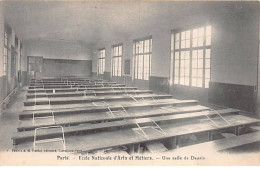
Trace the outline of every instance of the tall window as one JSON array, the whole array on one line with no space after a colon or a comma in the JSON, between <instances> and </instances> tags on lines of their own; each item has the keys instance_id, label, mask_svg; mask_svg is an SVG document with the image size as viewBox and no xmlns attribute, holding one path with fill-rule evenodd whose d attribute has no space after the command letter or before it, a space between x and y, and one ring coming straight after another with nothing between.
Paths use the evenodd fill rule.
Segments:
<instances>
[{"instance_id":1,"label":"tall window","mask_svg":"<svg viewBox=\"0 0 260 169\"><path fill-rule=\"evenodd\" d=\"M149 80L149 78L151 74L151 65L152 47L152 38L146 38L148 39L138 40L134 41L133 47L134 57L134 78L137 79Z\"/></svg>"},{"instance_id":2,"label":"tall window","mask_svg":"<svg viewBox=\"0 0 260 169\"><path fill-rule=\"evenodd\" d=\"M112 76L121 76L122 74L122 45L116 45L118 46L113 46L112 51Z\"/></svg>"},{"instance_id":3,"label":"tall window","mask_svg":"<svg viewBox=\"0 0 260 169\"><path fill-rule=\"evenodd\" d=\"M178 84L188 86L207 88L209 87L210 75L210 70L211 48L211 26L204 26L200 27L196 27L196 28L172 32L171 41L171 57L172 61L171 68L171 74L174 78L173 79L174 84Z\"/></svg>"},{"instance_id":4,"label":"tall window","mask_svg":"<svg viewBox=\"0 0 260 169\"><path fill-rule=\"evenodd\" d=\"M98 74L104 74L105 66L105 49L100 49L102 50L98 50Z\"/></svg>"},{"instance_id":5,"label":"tall window","mask_svg":"<svg viewBox=\"0 0 260 169\"><path fill-rule=\"evenodd\" d=\"M4 34L4 60L3 65L4 63L3 68L3 75L6 76L7 74L7 62L8 56L7 58L8 52L8 39L6 31Z\"/></svg>"}]
</instances>

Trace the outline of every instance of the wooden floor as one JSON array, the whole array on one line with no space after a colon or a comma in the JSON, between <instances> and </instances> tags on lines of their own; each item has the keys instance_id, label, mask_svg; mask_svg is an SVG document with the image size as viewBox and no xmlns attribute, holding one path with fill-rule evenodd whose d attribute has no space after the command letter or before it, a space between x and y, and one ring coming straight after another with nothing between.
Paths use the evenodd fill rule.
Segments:
<instances>
[{"instance_id":1,"label":"wooden floor","mask_svg":"<svg viewBox=\"0 0 260 169\"><path fill-rule=\"evenodd\" d=\"M17 130L12 137L14 149L25 149L29 148L42 149L56 149L79 150L85 152L93 153L102 151L107 153L111 151L123 151L129 154L136 153L144 153L148 152L153 153L163 152L168 153L180 151L185 148L191 150L203 146L207 147L215 151L221 151L235 147L260 141L258 130L253 131L251 126L256 126L260 121L254 118L248 117L242 114L240 110L228 108L215 110L210 107L206 107L198 104L197 100L180 100L174 99L174 95L162 94L156 94L149 90L140 90L135 87L127 87L122 84L118 84L114 82L102 82L102 80L94 80L90 78L81 78L66 80L52 78L37 81L33 80L27 91L23 110L19 112Z\"/></svg>"}]
</instances>

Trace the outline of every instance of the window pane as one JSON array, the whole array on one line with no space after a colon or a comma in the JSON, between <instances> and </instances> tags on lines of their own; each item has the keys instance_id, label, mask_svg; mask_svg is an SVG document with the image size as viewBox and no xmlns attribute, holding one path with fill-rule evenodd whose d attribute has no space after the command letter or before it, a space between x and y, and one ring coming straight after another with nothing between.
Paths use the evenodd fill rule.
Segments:
<instances>
[{"instance_id":1,"label":"window pane","mask_svg":"<svg viewBox=\"0 0 260 169\"><path fill-rule=\"evenodd\" d=\"M184 60L181 60L180 67L183 68L184 68Z\"/></svg>"},{"instance_id":2,"label":"window pane","mask_svg":"<svg viewBox=\"0 0 260 169\"><path fill-rule=\"evenodd\" d=\"M206 39L206 46L212 45L211 44L211 36L207 36Z\"/></svg>"},{"instance_id":3,"label":"window pane","mask_svg":"<svg viewBox=\"0 0 260 169\"><path fill-rule=\"evenodd\" d=\"M181 32L181 40L185 40L185 32Z\"/></svg>"},{"instance_id":4,"label":"window pane","mask_svg":"<svg viewBox=\"0 0 260 169\"><path fill-rule=\"evenodd\" d=\"M185 68L188 69L190 65L190 64L189 60L185 60Z\"/></svg>"},{"instance_id":5,"label":"window pane","mask_svg":"<svg viewBox=\"0 0 260 169\"><path fill-rule=\"evenodd\" d=\"M203 50L198 50L198 58L203 58Z\"/></svg>"},{"instance_id":6,"label":"window pane","mask_svg":"<svg viewBox=\"0 0 260 169\"><path fill-rule=\"evenodd\" d=\"M197 46L203 46L203 37L200 37L198 38L198 42Z\"/></svg>"},{"instance_id":7,"label":"window pane","mask_svg":"<svg viewBox=\"0 0 260 169\"><path fill-rule=\"evenodd\" d=\"M205 62L205 68L210 68L210 59L206 59Z\"/></svg>"},{"instance_id":8,"label":"window pane","mask_svg":"<svg viewBox=\"0 0 260 169\"><path fill-rule=\"evenodd\" d=\"M196 76L202 78L203 76L203 70L202 69L198 69L198 76Z\"/></svg>"},{"instance_id":9,"label":"window pane","mask_svg":"<svg viewBox=\"0 0 260 169\"><path fill-rule=\"evenodd\" d=\"M7 59L5 54L4 59L4 64L8 63L7 62Z\"/></svg>"},{"instance_id":10,"label":"window pane","mask_svg":"<svg viewBox=\"0 0 260 169\"><path fill-rule=\"evenodd\" d=\"M182 40L181 43L181 48L185 48L185 40Z\"/></svg>"},{"instance_id":11,"label":"window pane","mask_svg":"<svg viewBox=\"0 0 260 169\"><path fill-rule=\"evenodd\" d=\"M179 49L180 42L178 41L176 41L175 44L175 49Z\"/></svg>"},{"instance_id":12,"label":"window pane","mask_svg":"<svg viewBox=\"0 0 260 169\"><path fill-rule=\"evenodd\" d=\"M8 43L8 40L7 33L5 31L4 38L4 43L7 47Z\"/></svg>"},{"instance_id":13,"label":"window pane","mask_svg":"<svg viewBox=\"0 0 260 169\"><path fill-rule=\"evenodd\" d=\"M183 77L184 75L184 68L181 68L180 71L180 76Z\"/></svg>"},{"instance_id":14,"label":"window pane","mask_svg":"<svg viewBox=\"0 0 260 169\"><path fill-rule=\"evenodd\" d=\"M198 59L198 68L201 68L202 70L203 66L203 59Z\"/></svg>"},{"instance_id":15,"label":"window pane","mask_svg":"<svg viewBox=\"0 0 260 169\"><path fill-rule=\"evenodd\" d=\"M152 39L150 39L150 51L148 52L152 52Z\"/></svg>"},{"instance_id":16,"label":"window pane","mask_svg":"<svg viewBox=\"0 0 260 169\"><path fill-rule=\"evenodd\" d=\"M143 53L143 49L144 45L143 47L143 41L140 41L139 44L139 53Z\"/></svg>"},{"instance_id":17,"label":"window pane","mask_svg":"<svg viewBox=\"0 0 260 169\"><path fill-rule=\"evenodd\" d=\"M118 56L118 47L115 47L115 55L113 56Z\"/></svg>"},{"instance_id":18,"label":"window pane","mask_svg":"<svg viewBox=\"0 0 260 169\"><path fill-rule=\"evenodd\" d=\"M145 40L144 43L145 46L148 47L150 46L149 41L150 40Z\"/></svg>"},{"instance_id":19,"label":"window pane","mask_svg":"<svg viewBox=\"0 0 260 169\"><path fill-rule=\"evenodd\" d=\"M175 68L178 68L179 66L179 60L175 60Z\"/></svg>"},{"instance_id":20,"label":"window pane","mask_svg":"<svg viewBox=\"0 0 260 169\"><path fill-rule=\"evenodd\" d=\"M176 68L175 71L175 76L178 77L179 75L179 68Z\"/></svg>"},{"instance_id":21,"label":"window pane","mask_svg":"<svg viewBox=\"0 0 260 169\"><path fill-rule=\"evenodd\" d=\"M186 59L190 59L190 52L188 51L186 51L185 55L186 53L185 58Z\"/></svg>"},{"instance_id":22,"label":"window pane","mask_svg":"<svg viewBox=\"0 0 260 169\"><path fill-rule=\"evenodd\" d=\"M119 54L121 57L122 53L122 46L119 46Z\"/></svg>"},{"instance_id":23,"label":"window pane","mask_svg":"<svg viewBox=\"0 0 260 169\"><path fill-rule=\"evenodd\" d=\"M6 47L8 44L7 38L6 37L4 43Z\"/></svg>"},{"instance_id":24,"label":"window pane","mask_svg":"<svg viewBox=\"0 0 260 169\"><path fill-rule=\"evenodd\" d=\"M179 41L180 39L180 33L178 33L175 35L176 37L175 41Z\"/></svg>"},{"instance_id":25,"label":"window pane","mask_svg":"<svg viewBox=\"0 0 260 169\"><path fill-rule=\"evenodd\" d=\"M118 58L115 58L115 73L117 76L118 69L118 65L119 67L118 62Z\"/></svg>"},{"instance_id":26,"label":"window pane","mask_svg":"<svg viewBox=\"0 0 260 169\"><path fill-rule=\"evenodd\" d=\"M198 29L193 29L193 39L198 37Z\"/></svg>"},{"instance_id":27,"label":"window pane","mask_svg":"<svg viewBox=\"0 0 260 169\"><path fill-rule=\"evenodd\" d=\"M190 30L189 30L187 31L186 32L186 39L190 39Z\"/></svg>"},{"instance_id":28,"label":"window pane","mask_svg":"<svg viewBox=\"0 0 260 169\"><path fill-rule=\"evenodd\" d=\"M200 28L199 27L198 37L203 37L204 35L204 27Z\"/></svg>"},{"instance_id":29,"label":"window pane","mask_svg":"<svg viewBox=\"0 0 260 169\"><path fill-rule=\"evenodd\" d=\"M211 55L210 51L212 51L210 49L206 49L206 56L204 57L209 58L210 58L210 53Z\"/></svg>"},{"instance_id":30,"label":"window pane","mask_svg":"<svg viewBox=\"0 0 260 169\"><path fill-rule=\"evenodd\" d=\"M175 60L178 60L179 58L179 52L175 52Z\"/></svg>"},{"instance_id":31,"label":"window pane","mask_svg":"<svg viewBox=\"0 0 260 169\"><path fill-rule=\"evenodd\" d=\"M205 79L205 88L209 88L209 85L210 79Z\"/></svg>"},{"instance_id":32,"label":"window pane","mask_svg":"<svg viewBox=\"0 0 260 169\"><path fill-rule=\"evenodd\" d=\"M174 34L171 34L171 50L174 50Z\"/></svg>"},{"instance_id":33,"label":"window pane","mask_svg":"<svg viewBox=\"0 0 260 169\"><path fill-rule=\"evenodd\" d=\"M196 38L197 39L193 39L192 44L193 47L197 47L198 45L198 39Z\"/></svg>"},{"instance_id":34,"label":"window pane","mask_svg":"<svg viewBox=\"0 0 260 169\"><path fill-rule=\"evenodd\" d=\"M197 50L193 50L192 53L192 58L197 59Z\"/></svg>"},{"instance_id":35,"label":"window pane","mask_svg":"<svg viewBox=\"0 0 260 169\"><path fill-rule=\"evenodd\" d=\"M192 77L197 77L197 69L192 69Z\"/></svg>"},{"instance_id":36,"label":"window pane","mask_svg":"<svg viewBox=\"0 0 260 169\"><path fill-rule=\"evenodd\" d=\"M7 50L8 49L4 48L4 53L5 57L7 54Z\"/></svg>"},{"instance_id":37,"label":"window pane","mask_svg":"<svg viewBox=\"0 0 260 169\"><path fill-rule=\"evenodd\" d=\"M148 68L149 66L149 62L148 58L149 56L148 55L144 55L144 68Z\"/></svg>"},{"instance_id":38,"label":"window pane","mask_svg":"<svg viewBox=\"0 0 260 169\"><path fill-rule=\"evenodd\" d=\"M192 68L197 68L198 67L198 63L197 60L192 60Z\"/></svg>"},{"instance_id":39,"label":"window pane","mask_svg":"<svg viewBox=\"0 0 260 169\"><path fill-rule=\"evenodd\" d=\"M144 49L144 53L150 52L149 51L149 46L145 46Z\"/></svg>"},{"instance_id":40,"label":"window pane","mask_svg":"<svg viewBox=\"0 0 260 169\"><path fill-rule=\"evenodd\" d=\"M210 78L210 69L205 69L205 78L211 79Z\"/></svg>"},{"instance_id":41,"label":"window pane","mask_svg":"<svg viewBox=\"0 0 260 169\"><path fill-rule=\"evenodd\" d=\"M136 52L138 55L139 51L139 43L136 42Z\"/></svg>"},{"instance_id":42,"label":"window pane","mask_svg":"<svg viewBox=\"0 0 260 169\"><path fill-rule=\"evenodd\" d=\"M186 40L186 48L190 48L190 40Z\"/></svg>"}]
</instances>

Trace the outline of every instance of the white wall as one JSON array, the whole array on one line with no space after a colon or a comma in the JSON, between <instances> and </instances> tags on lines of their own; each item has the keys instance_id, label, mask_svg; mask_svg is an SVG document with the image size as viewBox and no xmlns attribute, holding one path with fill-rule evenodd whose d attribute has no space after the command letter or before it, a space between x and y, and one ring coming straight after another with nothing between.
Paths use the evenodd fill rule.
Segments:
<instances>
[{"instance_id":1,"label":"white wall","mask_svg":"<svg viewBox=\"0 0 260 169\"><path fill-rule=\"evenodd\" d=\"M106 47L106 66L105 71L110 72L111 70L111 46L118 43L123 43L123 60L130 58L132 61L132 44L134 39L140 38L152 35L153 39L152 66L152 76L169 77L170 65L170 37L172 29L183 28L197 24L202 24L211 23L213 32L212 43L212 58L211 69L212 67L211 81L236 84L251 85L255 86L257 83L257 68L258 46L258 36L255 35L258 33L258 27L259 7L257 2L252 2L248 3L244 2L210 3L207 2L203 3L201 2L193 8L186 9L184 4L182 13L174 13L169 6L169 8L165 8L166 12L164 13L158 13L158 16L145 21L140 21L148 23L139 28L136 24L136 30L124 36L119 36L108 39L100 39L95 49ZM93 56L93 72L96 72L97 56Z\"/></svg>"},{"instance_id":2,"label":"white wall","mask_svg":"<svg viewBox=\"0 0 260 169\"><path fill-rule=\"evenodd\" d=\"M26 59L27 56L43 56L43 58L56 59L80 60L91 60L92 50L86 44L79 42L73 42L53 41L29 40L30 41L26 41L22 44L24 45L25 52L22 63L23 70L26 71L27 68Z\"/></svg>"}]
</instances>

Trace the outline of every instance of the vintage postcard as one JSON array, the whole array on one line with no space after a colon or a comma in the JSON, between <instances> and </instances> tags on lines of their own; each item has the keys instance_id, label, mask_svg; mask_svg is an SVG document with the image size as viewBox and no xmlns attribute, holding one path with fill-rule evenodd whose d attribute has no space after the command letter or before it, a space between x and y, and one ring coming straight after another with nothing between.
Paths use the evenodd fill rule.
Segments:
<instances>
[{"instance_id":1,"label":"vintage postcard","mask_svg":"<svg viewBox=\"0 0 260 169\"><path fill-rule=\"evenodd\" d=\"M260 18L259 1L185 1L163 0L16 0L0 0L0 165L29 166L103 166L107 165L122 166L224 166L260 166L260 161L260 58Z\"/></svg>"}]
</instances>

